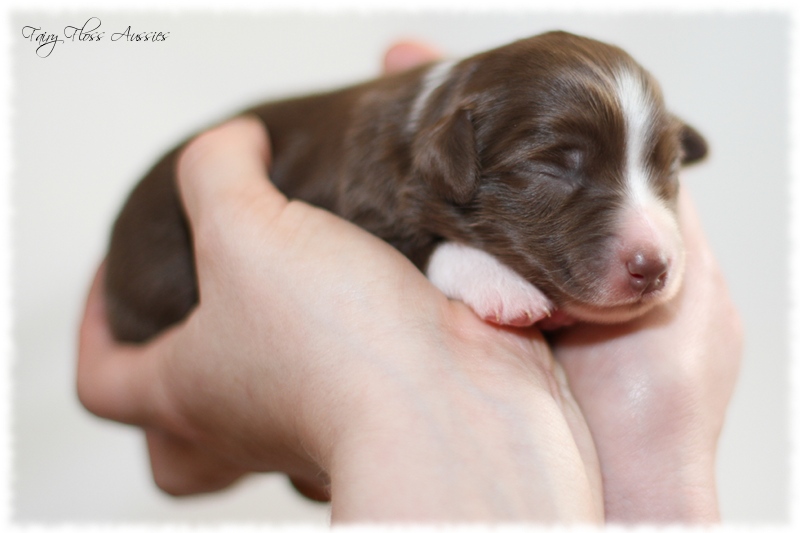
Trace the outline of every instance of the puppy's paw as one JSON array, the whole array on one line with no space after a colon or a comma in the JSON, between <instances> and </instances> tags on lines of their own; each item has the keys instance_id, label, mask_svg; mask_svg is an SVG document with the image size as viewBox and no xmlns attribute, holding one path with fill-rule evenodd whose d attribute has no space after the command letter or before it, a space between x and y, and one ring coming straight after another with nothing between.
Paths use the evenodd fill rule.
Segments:
<instances>
[{"instance_id":1,"label":"puppy's paw","mask_svg":"<svg viewBox=\"0 0 800 533\"><path fill-rule=\"evenodd\" d=\"M498 324L520 327L527 327L550 315L553 310L553 303L535 287L510 268L503 264L492 255L472 247L452 242L445 242L437 247L431 256L426 271L428 279L449 298L460 300L472 308L474 312L484 320Z\"/></svg>"}]
</instances>

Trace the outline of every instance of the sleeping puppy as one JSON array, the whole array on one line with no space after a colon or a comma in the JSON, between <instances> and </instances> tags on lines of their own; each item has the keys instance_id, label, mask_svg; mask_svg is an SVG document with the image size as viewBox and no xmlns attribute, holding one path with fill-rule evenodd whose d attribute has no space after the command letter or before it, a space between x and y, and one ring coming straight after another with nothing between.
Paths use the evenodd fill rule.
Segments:
<instances>
[{"instance_id":1,"label":"sleeping puppy","mask_svg":"<svg viewBox=\"0 0 800 533\"><path fill-rule=\"evenodd\" d=\"M446 296L466 302L481 318L504 325L527 326L545 319L552 326L574 321L613 322L629 320L676 295L682 279L684 255L676 214L679 168L706 156L706 143L700 135L666 110L657 82L622 49L558 31L516 42L457 62L444 61L334 92L265 104L246 111L259 117L268 128L274 151L270 177L285 194L330 210L386 240L413 261ZM107 259L106 296L113 335L123 341L143 341L184 317L198 300L190 233L177 191L174 173L180 145L158 162L133 191L114 225Z\"/></svg>"}]
</instances>

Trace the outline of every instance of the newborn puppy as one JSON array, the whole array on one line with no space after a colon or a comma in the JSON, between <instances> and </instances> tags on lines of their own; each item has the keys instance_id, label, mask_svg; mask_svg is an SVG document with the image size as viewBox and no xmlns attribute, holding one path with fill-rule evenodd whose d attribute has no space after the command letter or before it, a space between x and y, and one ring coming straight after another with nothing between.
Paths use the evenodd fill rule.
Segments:
<instances>
[{"instance_id":1,"label":"newborn puppy","mask_svg":"<svg viewBox=\"0 0 800 533\"><path fill-rule=\"evenodd\" d=\"M389 242L408 257L449 297L464 301L484 319L506 325L527 326L547 317L556 324L577 320L611 322L628 320L671 298L680 286L684 265L684 254L676 216L679 167L705 157L706 143L700 135L666 110L656 81L623 50L596 41L556 31L530 38L456 62L446 61L330 93L270 103L245 111L259 117L269 130L274 152L270 177L289 198L298 198L337 213ZM165 156L134 189L115 224L107 257L106 290L110 327L120 341L143 341L184 317L198 301L190 234L177 191L174 173L180 146Z\"/></svg>"}]
</instances>

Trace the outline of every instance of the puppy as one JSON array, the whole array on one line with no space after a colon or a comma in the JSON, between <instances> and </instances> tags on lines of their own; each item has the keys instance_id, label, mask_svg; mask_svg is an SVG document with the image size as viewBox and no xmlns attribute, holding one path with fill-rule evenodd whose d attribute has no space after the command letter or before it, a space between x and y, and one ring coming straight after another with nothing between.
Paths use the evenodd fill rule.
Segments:
<instances>
[{"instance_id":1,"label":"puppy","mask_svg":"<svg viewBox=\"0 0 800 533\"><path fill-rule=\"evenodd\" d=\"M504 325L527 326L546 318L557 325L576 320L607 322L626 321L673 297L680 285L684 267L684 254L676 216L679 167L703 159L707 150L703 137L667 111L657 82L622 49L558 31L519 41L457 62L445 61L334 92L265 104L246 111L259 117L269 129L274 153L270 177L284 193L335 212L389 242L416 264L447 296L466 302L481 318ZM107 259L106 294L111 330L120 341L143 341L184 317L198 300L190 234L173 177L179 146L158 162L133 191L114 225Z\"/></svg>"}]
</instances>

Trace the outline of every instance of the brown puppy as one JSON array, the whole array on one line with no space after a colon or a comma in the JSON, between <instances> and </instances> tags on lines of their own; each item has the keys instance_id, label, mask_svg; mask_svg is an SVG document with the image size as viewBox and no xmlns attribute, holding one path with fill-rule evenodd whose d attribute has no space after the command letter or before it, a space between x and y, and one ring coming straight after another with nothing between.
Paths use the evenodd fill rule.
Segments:
<instances>
[{"instance_id":1,"label":"brown puppy","mask_svg":"<svg viewBox=\"0 0 800 533\"><path fill-rule=\"evenodd\" d=\"M448 296L466 301L483 319L525 327L559 310L559 323L575 319L604 322L627 320L672 297L679 287L685 261L675 214L679 166L704 158L707 145L700 135L665 110L660 90L651 76L621 49L588 39L556 31L521 41L456 62L446 61L330 93L266 104L246 111L261 118L269 130L273 146L272 179L285 194L331 210L384 239L408 256ZM184 317L198 300L190 235L173 178L179 146L166 155L133 190L114 227L107 259L106 291L111 329L120 341L143 341Z\"/></svg>"}]
</instances>

